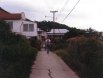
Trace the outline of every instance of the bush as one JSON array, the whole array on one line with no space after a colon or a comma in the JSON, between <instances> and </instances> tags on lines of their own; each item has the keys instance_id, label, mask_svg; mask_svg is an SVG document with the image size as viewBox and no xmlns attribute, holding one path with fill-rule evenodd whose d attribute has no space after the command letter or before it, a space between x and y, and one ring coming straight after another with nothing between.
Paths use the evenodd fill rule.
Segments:
<instances>
[{"instance_id":1,"label":"bush","mask_svg":"<svg viewBox=\"0 0 103 78\"><path fill-rule=\"evenodd\" d=\"M54 51L59 49L63 49L67 47L68 43L66 40L60 39L57 39L53 40L53 41L51 45L51 50Z\"/></svg>"},{"instance_id":2,"label":"bush","mask_svg":"<svg viewBox=\"0 0 103 78\"><path fill-rule=\"evenodd\" d=\"M35 37L32 37L28 40L30 40L30 45L38 50L42 49L41 48L41 41L39 40Z\"/></svg>"},{"instance_id":3,"label":"bush","mask_svg":"<svg viewBox=\"0 0 103 78\"><path fill-rule=\"evenodd\" d=\"M69 39L69 42L67 50L64 52L62 50L62 55L60 51L60 53L56 53L61 56L66 63L74 70L77 72L80 77L81 78L103 78L103 73L102 75L103 71L103 59L102 61L103 57L103 44L99 42L95 39L82 37L77 37Z\"/></svg>"},{"instance_id":4,"label":"bush","mask_svg":"<svg viewBox=\"0 0 103 78\"><path fill-rule=\"evenodd\" d=\"M20 45L11 46L13 45L9 46L5 46L2 48L0 50L2 49L1 58L1 63L3 63L3 65L1 66L3 70L5 70L5 73L1 72L3 73L1 74L3 75L4 73L4 77L5 78L9 78L10 75L10 78L26 78L28 74L28 77L30 72L31 66L33 64L33 60L35 59L37 52L34 48L27 47L25 46L21 46L20 48ZM6 73L9 75L7 76L9 77L5 77L5 74ZM10 73L11 71L12 73ZM7 73L9 73L11 74L9 74ZM20 76L22 77L19 77Z\"/></svg>"},{"instance_id":5,"label":"bush","mask_svg":"<svg viewBox=\"0 0 103 78\"><path fill-rule=\"evenodd\" d=\"M0 21L0 77L3 78L29 78L29 76L32 64L36 57L37 51L36 49L30 46L30 43L24 36L15 34L13 32L12 34L9 27L4 21Z\"/></svg>"}]
</instances>

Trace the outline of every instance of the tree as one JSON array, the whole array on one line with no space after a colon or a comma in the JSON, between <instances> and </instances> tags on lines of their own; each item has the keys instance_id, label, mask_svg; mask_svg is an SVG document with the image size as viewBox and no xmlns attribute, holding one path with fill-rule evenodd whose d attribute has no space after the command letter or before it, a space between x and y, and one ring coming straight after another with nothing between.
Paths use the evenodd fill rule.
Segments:
<instances>
[{"instance_id":1,"label":"tree","mask_svg":"<svg viewBox=\"0 0 103 78\"><path fill-rule=\"evenodd\" d=\"M43 30L48 32L49 31L52 29L69 29L71 27L65 26L67 25L56 23L58 22L47 21L43 21L41 22L37 22L39 28Z\"/></svg>"},{"instance_id":2,"label":"tree","mask_svg":"<svg viewBox=\"0 0 103 78\"><path fill-rule=\"evenodd\" d=\"M66 39L78 36L85 35L85 32L87 31L75 28L69 28L69 32L68 32L64 35L64 39Z\"/></svg>"}]
</instances>

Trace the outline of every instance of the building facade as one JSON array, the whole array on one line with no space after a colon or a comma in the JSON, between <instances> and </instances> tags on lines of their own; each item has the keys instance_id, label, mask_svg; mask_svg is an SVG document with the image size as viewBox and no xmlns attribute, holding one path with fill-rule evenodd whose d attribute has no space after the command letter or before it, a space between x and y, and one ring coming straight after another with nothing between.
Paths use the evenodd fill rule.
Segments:
<instances>
[{"instance_id":1,"label":"building facade","mask_svg":"<svg viewBox=\"0 0 103 78\"><path fill-rule=\"evenodd\" d=\"M0 9L0 20L4 20L5 21L9 24L12 31L13 32L17 33L15 34L20 34L26 36L28 38L33 37L37 37L38 36L37 29L37 23L30 20L26 18L24 13L23 12L21 13L10 13L1 8Z\"/></svg>"}]
</instances>

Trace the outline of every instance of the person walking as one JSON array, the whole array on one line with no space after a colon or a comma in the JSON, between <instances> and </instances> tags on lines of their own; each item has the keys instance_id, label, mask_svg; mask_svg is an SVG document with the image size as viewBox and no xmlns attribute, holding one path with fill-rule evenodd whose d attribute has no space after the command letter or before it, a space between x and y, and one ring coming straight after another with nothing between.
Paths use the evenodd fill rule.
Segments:
<instances>
[{"instance_id":1,"label":"person walking","mask_svg":"<svg viewBox=\"0 0 103 78\"><path fill-rule=\"evenodd\" d=\"M51 41L48 37L45 42L46 42L46 46L47 54L49 54L51 43Z\"/></svg>"}]
</instances>

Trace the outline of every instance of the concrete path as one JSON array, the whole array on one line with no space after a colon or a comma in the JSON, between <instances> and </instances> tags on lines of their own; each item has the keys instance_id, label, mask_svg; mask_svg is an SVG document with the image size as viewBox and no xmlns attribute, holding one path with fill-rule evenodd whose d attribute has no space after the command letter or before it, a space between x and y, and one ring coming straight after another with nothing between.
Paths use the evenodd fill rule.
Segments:
<instances>
[{"instance_id":1,"label":"concrete path","mask_svg":"<svg viewBox=\"0 0 103 78\"><path fill-rule=\"evenodd\" d=\"M46 52L47 51L40 51L38 54L35 64L34 66L33 64L31 75L30 73L30 78L79 78L65 63L55 54L50 52L48 55Z\"/></svg>"}]
</instances>

